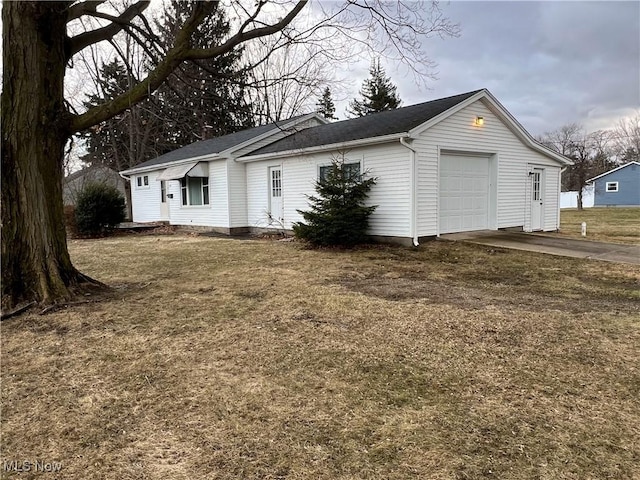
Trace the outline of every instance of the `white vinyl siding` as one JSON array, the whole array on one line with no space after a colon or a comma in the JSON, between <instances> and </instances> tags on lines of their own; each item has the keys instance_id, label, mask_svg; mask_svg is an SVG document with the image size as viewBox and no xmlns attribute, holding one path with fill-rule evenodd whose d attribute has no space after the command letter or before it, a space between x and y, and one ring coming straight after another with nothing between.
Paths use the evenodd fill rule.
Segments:
<instances>
[{"instance_id":1,"label":"white vinyl siding","mask_svg":"<svg viewBox=\"0 0 640 480\"><path fill-rule=\"evenodd\" d=\"M545 166L543 195L544 194L543 200L543 230L549 231L558 229L560 225L559 222L559 206L560 184L560 167Z\"/></svg>"},{"instance_id":2,"label":"white vinyl siding","mask_svg":"<svg viewBox=\"0 0 640 480\"><path fill-rule=\"evenodd\" d=\"M209 205L182 205L180 180L169 181L169 193L173 194L174 198L170 200L170 221L171 225L205 226L225 228L229 227L229 219L226 166L226 160L209 161Z\"/></svg>"},{"instance_id":3,"label":"white vinyl siding","mask_svg":"<svg viewBox=\"0 0 640 480\"><path fill-rule=\"evenodd\" d=\"M267 227L268 223L269 200L268 193L268 172L269 166L275 166L279 163L263 161L265 162L246 163L247 220L248 226L258 228Z\"/></svg>"},{"instance_id":4,"label":"white vinyl siding","mask_svg":"<svg viewBox=\"0 0 640 480\"><path fill-rule=\"evenodd\" d=\"M345 155L347 163L360 162L362 172L368 177L377 177L377 182L369 194L368 205L378 205L370 220L370 231L371 235L409 237L409 151L397 143L350 149ZM284 227L290 229L293 223L303 219L297 210L309 210L307 195L315 195L314 184L318 177L320 167L329 165L337 152L324 153L276 160L247 163L247 197L248 219L250 227L265 227L268 223L267 215L269 198L268 193L269 182L268 173L269 167L282 165L282 185L284 220Z\"/></svg>"},{"instance_id":5,"label":"white vinyl siding","mask_svg":"<svg viewBox=\"0 0 640 480\"><path fill-rule=\"evenodd\" d=\"M145 173L146 174L132 177L135 182L139 178L143 186L139 188L135 187L131 189L132 203L132 220L135 222L153 222L163 220L160 209L161 197L161 182L156 180L157 177L162 170ZM147 178L148 185L144 187L144 181L143 177Z\"/></svg>"},{"instance_id":6,"label":"white vinyl siding","mask_svg":"<svg viewBox=\"0 0 640 480\"><path fill-rule=\"evenodd\" d=\"M546 186L559 181L559 172L558 163L526 146L482 101L477 101L455 113L422 133L412 144L418 151L418 236L430 236L438 234L436 217L438 198L438 159L440 151L455 151L493 155L495 162L497 185L492 185L492 193L496 195L496 221L488 228L524 227L529 198L525 194L529 182L528 173L529 164L536 164L546 168ZM556 222L548 223L552 218L551 210L557 210L559 199L559 192L548 188L545 201L545 230L557 229ZM476 116L482 116L485 124L480 127L473 125ZM557 217L557 211L553 217Z\"/></svg>"},{"instance_id":7,"label":"white vinyl siding","mask_svg":"<svg viewBox=\"0 0 640 480\"><path fill-rule=\"evenodd\" d=\"M245 174L246 165L229 159L226 166L227 170L228 185L229 227L247 227L247 199L246 172Z\"/></svg>"}]
</instances>

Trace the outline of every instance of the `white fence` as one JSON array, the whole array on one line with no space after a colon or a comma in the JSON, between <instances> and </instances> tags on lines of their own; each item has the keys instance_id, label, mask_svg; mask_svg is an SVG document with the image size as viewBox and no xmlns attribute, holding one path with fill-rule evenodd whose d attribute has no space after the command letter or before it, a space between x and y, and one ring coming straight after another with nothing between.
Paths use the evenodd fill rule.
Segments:
<instances>
[{"instance_id":1,"label":"white fence","mask_svg":"<svg viewBox=\"0 0 640 480\"><path fill-rule=\"evenodd\" d=\"M578 191L570 191L568 192L561 192L560 204L560 208L577 208L578 195ZM586 186L583 190L583 208L589 208L594 206L594 190L593 185L594 184Z\"/></svg>"}]
</instances>

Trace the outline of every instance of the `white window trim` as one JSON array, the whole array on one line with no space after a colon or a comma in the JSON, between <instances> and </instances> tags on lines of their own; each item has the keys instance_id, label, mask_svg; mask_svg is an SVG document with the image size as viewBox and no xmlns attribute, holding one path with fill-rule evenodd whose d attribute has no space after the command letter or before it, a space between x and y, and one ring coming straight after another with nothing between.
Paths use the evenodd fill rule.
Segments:
<instances>
[{"instance_id":1,"label":"white window trim","mask_svg":"<svg viewBox=\"0 0 640 480\"><path fill-rule=\"evenodd\" d=\"M616 182L606 182L605 187L605 193L615 193L619 192L619 182L615 181ZM610 185L613 188L615 189L610 189Z\"/></svg>"},{"instance_id":2,"label":"white window trim","mask_svg":"<svg viewBox=\"0 0 640 480\"><path fill-rule=\"evenodd\" d=\"M329 168L332 166L332 162L328 162L330 163L324 163L318 164L317 169L317 175L316 177L318 181L321 180L321 172L322 168ZM352 161L348 160L344 160L344 165L351 165L358 164L360 169L360 174L362 177L363 173L363 162L360 160L356 160Z\"/></svg>"},{"instance_id":3,"label":"white window trim","mask_svg":"<svg viewBox=\"0 0 640 480\"><path fill-rule=\"evenodd\" d=\"M136 176L136 189L140 189L141 190L150 188L149 176L147 175L140 175ZM140 185L139 186L138 181L140 181ZM146 179L146 184L145 182Z\"/></svg>"},{"instance_id":4,"label":"white window trim","mask_svg":"<svg viewBox=\"0 0 640 480\"><path fill-rule=\"evenodd\" d=\"M269 197L282 198L283 196L283 180L282 165L275 165L268 167L269 185ZM273 180L273 171L279 170L280 174L279 181L279 196L273 196L274 189Z\"/></svg>"},{"instance_id":5,"label":"white window trim","mask_svg":"<svg viewBox=\"0 0 640 480\"><path fill-rule=\"evenodd\" d=\"M190 177L184 177L178 181L180 181L180 207L184 209L211 209L211 184L210 177L191 177L194 178L207 178L207 197L208 203L204 204L204 197L205 199L204 191L202 191L203 204L199 205L193 205L189 203L185 204L183 202L183 188L186 188L187 202L191 201L190 197L189 188L182 186L182 179L187 179ZM204 186L201 185L201 190L204 190Z\"/></svg>"}]
</instances>

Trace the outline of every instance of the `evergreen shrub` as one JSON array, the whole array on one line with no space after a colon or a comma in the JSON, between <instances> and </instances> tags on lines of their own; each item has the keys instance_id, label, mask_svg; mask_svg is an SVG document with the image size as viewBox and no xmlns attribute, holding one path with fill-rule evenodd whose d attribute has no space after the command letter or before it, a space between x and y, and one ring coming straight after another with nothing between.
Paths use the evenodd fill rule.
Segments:
<instances>
[{"instance_id":1,"label":"evergreen shrub","mask_svg":"<svg viewBox=\"0 0 640 480\"><path fill-rule=\"evenodd\" d=\"M125 201L123 196L116 187L101 183L88 183L77 196L75 213L77 229L80 234L85 235L94 236L108 234L120 223L125 220Z\"/></svg>"},{"instance_id":2,"label":"evergreen shrub","mask_svg":"<svg viewBox=\"0 0 640 480\"><path fill-rule=\"evenodd\" d=\"M355 173L349 164L345 165L344 160L334 160L328 170L325 178L321 178L316 182L315 189L318 196L308 196L311 209L307 211L297 210L304 217L304 222L294 223L293 230L296 237L307 241L316 246L339 246L350 247L367 241L367 233L370 215L374 212L377 206L366 206L365 202L372 187L376 182L375 178L364 179L360 172Z\"/></svg>"}]
</instances>

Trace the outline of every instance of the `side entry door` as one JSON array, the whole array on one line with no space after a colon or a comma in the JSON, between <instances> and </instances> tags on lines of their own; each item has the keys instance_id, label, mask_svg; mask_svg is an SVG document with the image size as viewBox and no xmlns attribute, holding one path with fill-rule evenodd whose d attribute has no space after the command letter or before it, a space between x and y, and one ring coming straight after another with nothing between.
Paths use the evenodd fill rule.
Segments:
<instances>
[{"instance_id":1,"label":"side entry door","mask_svg":"<svg viewBox=\"0 0 640 480\"><path fill-rule=\"evenodd\" d=\"M280 166L269 168L269 225L280 228L284 227L282 193L283 193L282 172L282 167Z\"/></svg>"},{"instance_id":2,"label":"side entry door","mask_svg":"<svg viewBox=\"0 0 640 480\"><path fill-rule=\"evenodd\" d=\"M543 199L543 174L544 170L539 168L534 168L532 174L530 175L531 179L531 231L542 230L543 226L543 221L542 223L544 206Z\"/></svg>"}]
</instances>

